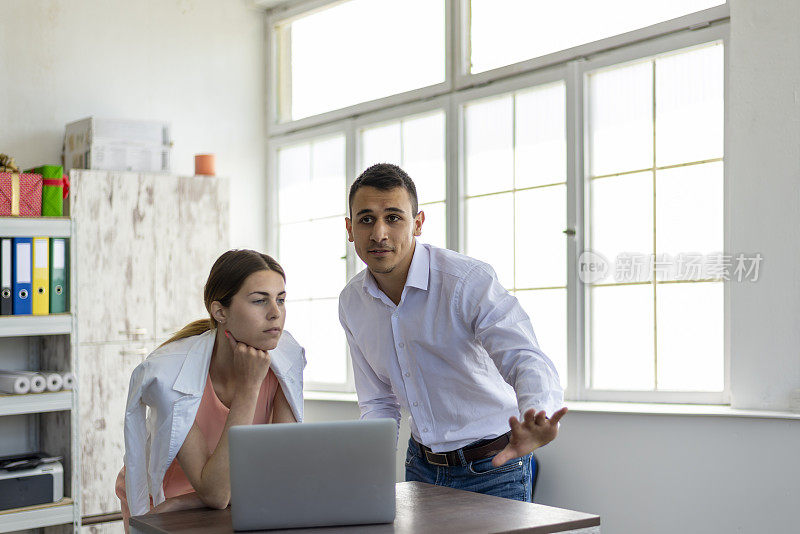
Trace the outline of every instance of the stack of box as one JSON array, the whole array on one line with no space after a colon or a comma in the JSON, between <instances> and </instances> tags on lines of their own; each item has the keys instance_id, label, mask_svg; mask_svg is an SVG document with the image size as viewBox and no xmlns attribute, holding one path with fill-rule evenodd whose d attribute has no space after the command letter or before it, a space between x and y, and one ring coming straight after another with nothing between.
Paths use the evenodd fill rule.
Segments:
<instances>
[{"instance_id":1,"label":"stack of box","mask_svg":"<svg viewBox=\"0 0 800 534\"><path fill-rule=\"evenodd\" d=\"M168 172L170 167L172 143L169 123L157 121L148 121L90 118L67 124L64 141L64 167L66 172L72 169L86 169L146 172Z\"/></svg>"}]
</instances>

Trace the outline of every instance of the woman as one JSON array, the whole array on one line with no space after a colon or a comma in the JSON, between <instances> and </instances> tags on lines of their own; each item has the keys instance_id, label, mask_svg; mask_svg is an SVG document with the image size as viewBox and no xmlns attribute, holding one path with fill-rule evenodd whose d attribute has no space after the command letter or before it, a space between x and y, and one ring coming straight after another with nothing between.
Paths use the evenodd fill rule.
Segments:
<instances>
[{"instance_id":1,"label":"woman","mask_svg":"<svg viewBox=\"0 0 800 534\"><path fill-rule=\"evenodd\" d=\"M225 253L214 263L204 290L205 305L211 317L187 325L152 353L132 374L125 417L125 465L117 478L116 491L121 501L126 530L131 515L199 507L226 508L230 499L230 486L227 430L234 425L295 422L302 421L302 372L305 365L304 349L283 329L285 318L285 273L272 257L250 250L233 250Z\"/></svg>"}]
</instances>

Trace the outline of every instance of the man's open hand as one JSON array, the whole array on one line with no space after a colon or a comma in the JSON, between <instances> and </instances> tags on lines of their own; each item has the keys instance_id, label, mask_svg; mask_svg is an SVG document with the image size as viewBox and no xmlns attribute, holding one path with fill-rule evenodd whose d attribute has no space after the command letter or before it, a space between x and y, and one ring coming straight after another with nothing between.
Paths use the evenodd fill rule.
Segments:
<instances>
[{"instance_id":1,"label":"man's open hand","mask_svg":"<svg viewBox=\"0 0 800 534\"><path fill-rule=\"evenodd\" d=\"M567 412L568 408L564 407L554 413L552 417L548 419L544 410L537 413L532 408L526 411L522 422L512 416L509 420L511 431L510 442L502 451L495 456L492 462L493 466L498 467L503 465L511 459L524 456L545 445L557 437L558 429L558 422Z\"/></svg>"}]
</instances>

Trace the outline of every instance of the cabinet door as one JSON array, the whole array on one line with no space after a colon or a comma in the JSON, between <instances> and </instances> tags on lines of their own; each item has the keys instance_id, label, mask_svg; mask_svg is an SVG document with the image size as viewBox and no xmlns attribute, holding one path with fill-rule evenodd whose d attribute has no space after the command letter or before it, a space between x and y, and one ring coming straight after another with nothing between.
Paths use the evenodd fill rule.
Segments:
<instances>
[{"instance_id":1,"label":"cabinet door","mask_svg":"<svg viewBox=\"0 0 800 534\"><path fill-rule=\"evenodd\" d=\"M81 534L125 534L122 521L115 521L117 522L103 523L87 526L82 526L81 530Z\"/></svg>"},{"instance_id":2,"label":"cabinet door","mask_svg":"<svg viewBox=\"0 0 800 534\"><path fill-rule=\"evenodd\" d=\"M128 344L116 343L79 345L79 368L78 379L80 400L81 490L83 515L115 512L120 510L120 503L115 494L115 482L124 460L124 418L130 377L133 370L155 348L152 342L146 344L132 343Z\"/></svg>"},{"instance_id":3,"label":"cabinet door","mask_svg":"<svg viewBox=\"0 0 800 534\"><path fill-rule=\"evenodd\" d=\"M208 317L203 300L204 286L213 263L229 246L228 180L223 178L191 176L178 178L177 187L156 183L156 190L164 193L156 195L157 214L156 219L157 234L156 249L156 288L155 295L156 337L168 336L192 321Z\"/></svg>"},{"instance_id":4,"label":"cabinet door","mask_svg":"<svg viewBox=\"0 0 800 534\"><path fill-rule=\"evenodd\" d=\"M77 300L78 333L80 342L126 341L132 339L153 338L154 316L154 195L152 176L125 172L81 171L73 174L72 193L72 216L76 222L76 232Z\"/></svg>"}]
</instances>

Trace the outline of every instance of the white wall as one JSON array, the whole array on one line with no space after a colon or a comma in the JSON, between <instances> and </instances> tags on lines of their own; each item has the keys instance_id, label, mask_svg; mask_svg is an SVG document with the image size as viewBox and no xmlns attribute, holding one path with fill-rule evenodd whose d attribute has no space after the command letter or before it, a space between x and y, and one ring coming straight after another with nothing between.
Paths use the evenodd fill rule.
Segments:
<instances>
[{"instance_id":1,"label":"white wall","mask_svg":"<svg viewBox=\"0 0 800 534\"><path fill-rule=\"evenodd\" d=\"M799 532L797 509L800 498L800 421L774 419L587 413L572 412L565 417L558 441L536 452L543 464L535 495L539 503L601 514L604 534L732 533ZM727 145L730 251L748 253L761 252L764 258L759 282L732 284L730 294L732 403L736 408L788 409L790 392L800 384L800 130L800 3L778 0L729 0L731 12ZM359 414L355 406L342 403L306 401L308 420L352 418ZM403 444L396 464L401 473Z\"/></svg>"},{"instance_id":2,"label":"white wall","mask_svg":"<svg viewBox=\"0 0 800 534\"><path fill-rule=\"evenodd\" d=\"M732 0L728 114L727 186L729 191L732 251L748 253L760 252L764 258L761 279L756 283L731 284L731 353L732 405L742 408L786 409L792 389L800 387L800 30L800 3L777 0Z\"/></svg>"},{"instance_id":3,"label":"white wall","mask_svg":"<svg viewBox=\"0 0 800 534\"><path fill-rule=\"evenodd\" d=\"M265 84L264 17L245 0L1 0L0 5L0 71L4 80L0 87L0 152L11 154L22 167L59 162L65 123L92 115L110 118L150 119L171 121L174 140L173 173L194 174L193 154L209 152L217 153L217 174L231 177L231 245L262 249L266 248L264 106Z\"/></svg>"}]
</instances>

